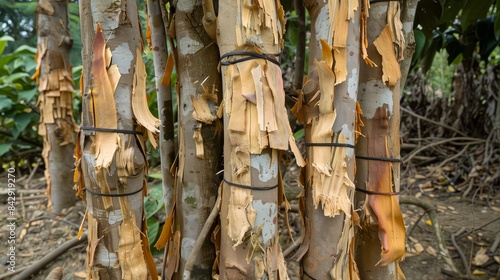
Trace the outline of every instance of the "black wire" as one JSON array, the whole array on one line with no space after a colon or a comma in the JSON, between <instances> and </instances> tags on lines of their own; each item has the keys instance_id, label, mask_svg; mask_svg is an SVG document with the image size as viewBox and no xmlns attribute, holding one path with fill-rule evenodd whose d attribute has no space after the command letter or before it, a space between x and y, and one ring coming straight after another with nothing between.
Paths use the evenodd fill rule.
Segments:
<instances>
[{"instance_id":1,"label":"black wire","mask_svg":"<svg viewBox=\"0 0 500 280\"><path fill-rule=\"evenodd\" d=\"M265 59L279 66L280 66L280 64L277 60L266 54L262 54L251 52L231 52L225 54L221 56L220 60L221 60L220 64L224 66L229 66L227 65L235 64L246 61L254 59ZM231 56L247 56L247 57L239 59L223 62L222 60Z\"/></svg>"},{"instance_id":2,"label":"black wire","mask_svg":"<svg viewBox=\"0 0 500 280\"><path fill-rule=\"evenodd\" d=\"M106 197L121 197L130 196L138 193L142 191L144 187L141 188L133 192L127 193L122 193L108 194L91 191L90 189L84 189L93 195L101 196Z\"/></svg>"},{"instance_id":3,"label":"black wire","mask_svg":"<svg viewBox=\"0 0 500 280\"><path fill-rule=\"evenodd\" d=\"M393 162L400 163L401 161L401 159L394 158L376 157L362 156L356 155L356 159L373 160L378 161L382 161Z\"/></svg>"},{"instance_id":4,"label":"black wire","mask_svg":"<svg viewBox=\"0 0 500 280\"><path fill-rule=\"evenodd\" d=\"M385 195L387 196L398 195L401 193L399 192L384 192L372 191L364 189L359 188L355 188L355 190L366 194L373 195Z\"/></svg>"},{"instance_id":5,"label":"black wire","mask_svg":"<svg viewBox=\"0 0 500 280\"><path fill-rule=\"evenodd\" d=\"M81 130L94 131L107 132L111 133L115 133L132 134L143 135L143 133L138 131L129 130L115 129L105 128L93 127L81 126L80 128Z\"/></svg>"}]
</instances>

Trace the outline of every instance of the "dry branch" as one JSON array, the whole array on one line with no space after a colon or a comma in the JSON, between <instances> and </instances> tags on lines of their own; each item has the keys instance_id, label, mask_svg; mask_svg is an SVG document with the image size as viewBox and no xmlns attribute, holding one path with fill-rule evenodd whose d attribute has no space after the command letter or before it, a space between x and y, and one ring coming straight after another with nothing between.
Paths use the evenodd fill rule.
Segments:
<instances>
[{"instance_id":1,"label":"dry branch","mask_svg":"<svg viewBox=\"0 0 500 280\"><path fill-rule=\"evenodd\" d=\"M400 196L399 202L402 204L409 204L417 206L421 208L428 213L430 219L436 235L439 247L440 254L444 257L443 258L448 265L451 271L456 273L461 274L461 273L455 266L447 248L446 242L443 234L441 230L441 226L438 220L437 213L434 206L419 199L415 197L411 196Z\"/></svg>"},{"instance_id":2,"label":"dry branch","mask_svg":"<svg viewBox=\"0 0 500 280\"><path fill-rule=\"evenodd\" d=\"M36 273L42 269L48 264L52 261L66 252L70 249L86 241L87 241L87 233L84 233L80 239L76 238L76 237L64 243L60 246L51 252L46 255L41 259L31 265L25 269L15 277L11 280L18 280L29 279L30 276Z\"/></svg>"}]
</instances>

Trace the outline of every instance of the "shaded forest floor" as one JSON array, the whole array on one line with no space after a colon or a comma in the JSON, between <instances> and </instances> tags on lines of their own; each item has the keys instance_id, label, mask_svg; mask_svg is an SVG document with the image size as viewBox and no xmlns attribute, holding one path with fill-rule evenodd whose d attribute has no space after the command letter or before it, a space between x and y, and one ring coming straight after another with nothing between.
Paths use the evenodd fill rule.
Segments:
<instances>
[{"instance_id":1,"label":"shaded forest floor","mask_svg":"<svg viewBox=\"0 0 500 280\"><path fill-rule=\"evenodd\" d=\"M455 265L462 272L467 271L466 264L473 275L469 279L498 279L500 252L498 244L500 240L500 198L497 191L499 186L491 189L479 188L475 185L465 181L457 185L450 182L448 178L453 175L454 166L447 166L436 169L437 164L433 164L416 168L402 173L402 188L404 196L416 198L422 202L430 204L437 213L437 219L441 224L445 242ZM38 174L28 182L28 175L21 176L17 181L18 187L16 213L18 219L16 233L16 270L21 271L61 245L76 236L85 211L85 205L81 202L61 216L55 216L46 210L47 199L44 193L46 185L44 178ZM424 208L410 204L401 204L408 235L407 258L401 265L407 279L466 279L449 273L449 268L439 252L438 242L430 220ZM64 269L64 279L84 279L85 275L86 241L68 250L36 275L32 279L44 279L53 268L60 266ZM0 279L7 279L6 250L9 232L7 218L6 194L2 194L0 208L1 215L0 220L2 225L0 239L3 248L1 256ZM292 213L291 222L293 232L297 235L301 232L299 217ZM297 262L289 261L290 279L299 279ZM290 243L285 236L282 249L286 250ZM465 260L460 259L458 250L462 250ZM156 258L159 267L162 256ZM450 239L455 234L455 245Z\"/></svg>"}]
</instances>

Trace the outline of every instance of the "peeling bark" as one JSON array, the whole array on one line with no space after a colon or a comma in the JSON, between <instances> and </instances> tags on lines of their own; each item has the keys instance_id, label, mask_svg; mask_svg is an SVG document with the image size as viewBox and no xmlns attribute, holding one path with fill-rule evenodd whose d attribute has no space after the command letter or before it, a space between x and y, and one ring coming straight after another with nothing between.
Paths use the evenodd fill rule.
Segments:
<instances>
[{"instance_id":1,"label":"peeling bark","mask_svg":"<svg viewBox=\"0 0 500 280\"><path fill-rule=\"evenodd\" d=\"M352 211L352 203L354 192L354 151L351 147L355 144L356 103L359 74L360 36L359 28L360 16L359 1L308 1L306 5L311 15L311 32L310 51L311 55L308 80L303 87L306 103L304 107L306 117L305 121L307 153L309 161L306 171L305 211L307 230L309 239L304 241L301 251L307 250L302 261L304 278L323 279L358 279L357 270L352 250L354 243L354 228L357 214Z\"/></svg>"},{"instance_id":2,"label":"peeling bark","mask_svg":"<svg viewBox=\"0 0 500 280\"><path fill-rule=\"evenodd\" d=\"M299 165L305 164L293 140L284 103L284 93L281 72L273 56L266 59L260 54L278 54L282 46L282 36L284 25L284 13L279 2L271 1L253 2L228 0L219 2L219 12L217 20L217 40L223 62L221 69L223 76L224 114L224 184L221 213L221 251L219 263L219 279L289 279L278 239L277 216L279 206L278 187L278 150L286 150L290 146L295 151ZM251 59L238 61L245 58Z\"/></svg>"},{"instance_id":3,"label":"peeling bark","mask_svg":"<svg viewBox=\"0 0 500 280\"><path fill-rule=\"evenodd\" d=\"M367 56L379 67L361 66L359 99L364 126L361 130L363 137L359 137L359 141L356 146L357 165L356 182L357 187L372 192L371 194L358 193L356 200L360 203L364 202L363 209L362 225L357 235L356 248L361 279L405 279L397 262L404 258L405 244L405 228L396 194L399 190L400 183L399 176L400 139L399 132L400 121L399 102L401 77L406 77L407 73L400 73L400 62L404 57L405 42L399 12L399 2L372 4L369 10L369 16L366 24L367 36Z\"/></svg>"},{"instance_id":4,"label":"peeling bark","mask_svg":"<svg viewBox=\"0 0 500 280\"><path fill-rule=\"evenodd\" d=\"M43 149L42 154L45 164L45 175L47 182L49 205L54 213L60 213L63 209L73 206L76 198L71 189L72 181L72 171L74 167L74 160L72 156L74 150L76 125L73 118L73 89L72 66L70 62L70 52L73 42L69 29L67 1L40 0L37 9L37 31L38 39L36 60L38 64L33 78L37 81L40 94L37 104L40 111L40 121L38 132L43 138Z\"/></svg>"},{"instance_id":5,"label":"peeling bark","mask_svg":"<svg viewBox=\"0 0 500 280\"><path fill-rule=\"evenodd\" d=\"M148 169L143 135L148 137L154 145L158 131L159 121L151 115L147 109L145 91L145 68L141 56L142 45L135 1L108 1L80 1L80 8L83 48L82 52L84 72L82 94L82 128L76 154L77 166L75 175L79 195L86 191L88 218L87 279L145 279L149 277L157 279L156 269L149 249L143 211L143 198L146 193L146 185L145 176Z\"/></svg>"}]
</instances>

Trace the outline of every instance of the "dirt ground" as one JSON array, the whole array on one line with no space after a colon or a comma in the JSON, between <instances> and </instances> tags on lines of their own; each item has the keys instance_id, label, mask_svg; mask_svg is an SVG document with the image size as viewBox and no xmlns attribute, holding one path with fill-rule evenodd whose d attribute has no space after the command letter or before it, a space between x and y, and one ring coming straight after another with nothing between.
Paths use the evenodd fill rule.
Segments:
<instances>
[{"instance_id":1,"label":"dirt ground","mask_svg":"<svg viewBox=\"0 0 500 280\"><path fill-rule=\"evenodd\" d=\"M499 271L500 253L498 242L500 238L500 198L497 193L487 192L464 183L462 189L445 184L438 173L420 172L403 172L401 183L403 195L415 198L431 205L433 210L437 211L437 218L441 226L446 246L456 268L463 273L470 271L469 279L500 279ZM28 181L28 173L17 178L17 201L15 213L17 218L16 237L16 271L20 272L65 242L74 238L77 233L85 211L85 205L80 202L63 215L55 216L47 211L45 192L46 184L42 175L38 174ZM439 250L438 240L425 209L411 204L403 204L402 209L408 233L407 258L400 264L408 279L466 279L450 272L450 269ZM64 279L85 279L86 242L82 243L66 251L37 274L31 279L44 279L52 269L59 266L64 269ZM7 194L0 193L0 206L0 243L3 249L0 255L0 279L9 279L7 248L9 238ZM290 275L291 279L299 279L297 263L289 262ZM463 252L464 260L459 257L458 249ZM469 189L468 196L462 197L465 189ZM455 234L455 247L451 239L451 235ZM159 266L162 257L156 257ZM6 188L1 180L1 190ZM0 178L6 178L4 173ZM494 185L493 190L499 190Z\"/></svg>"}]
</instances>

